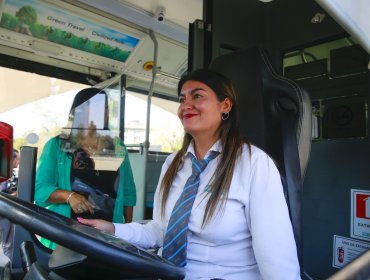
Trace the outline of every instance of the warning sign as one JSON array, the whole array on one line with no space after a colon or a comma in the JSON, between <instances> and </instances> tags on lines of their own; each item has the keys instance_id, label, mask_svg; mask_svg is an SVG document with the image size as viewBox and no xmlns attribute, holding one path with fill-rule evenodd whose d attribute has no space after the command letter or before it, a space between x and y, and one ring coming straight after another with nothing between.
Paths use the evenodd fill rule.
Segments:
<instances>
[{"instance_id":1,"label":"warning sign","mask_svg":"<svg viewBox=\"0 0 370 280\"><path fill-rule=\"evenodd\" d=\"M340 268L344 267L346 265L361 255L370 248L370 244L365 242L352 239L335 235L334 234L333 251L333 267Z\"/></svg>"},{"instance_id":2,"label":"warning sign","mask_svg":"<svg viewBox=\"0 0 370 280\"><path fill-rule=\"evenodd\" d=\"M351 189L351 237L357 238L365 240L370 240L370 191L363 190Z\"/></svg>"}]
</instances>

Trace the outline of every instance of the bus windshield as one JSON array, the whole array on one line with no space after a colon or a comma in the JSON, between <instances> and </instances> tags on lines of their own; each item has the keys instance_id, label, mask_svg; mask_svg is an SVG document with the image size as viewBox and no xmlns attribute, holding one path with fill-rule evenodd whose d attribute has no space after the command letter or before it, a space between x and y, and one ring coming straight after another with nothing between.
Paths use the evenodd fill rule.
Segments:
<instances>
[{"instance_id":1,"label":"bus windshield","mask_svg":"<svg viewBox=\"0 0 370 280\"><path fill-rule=\"evenodd\" d=\"M48 139L61 133L61 128L66 126L73 99L78 91L89 86L87 85L39 75L6 68L0 67L0 76L3 83L3 89L1 93L1 100L7 100L0 109L0 120L14 124L14 147L18 148L25 145L38 147L38 155L42 152L43 146ZM149 151L163 152L167 153L175 151L181 144L183 132L181 124L176 114L178 103L174 101L161 99L153 96L153 103L151 113L150 144ZM130 146L138 146L145 141L146 112L147 102L145 95L131 91L125 91L124 132L124 143ZM119 97L112 101L112 114L119 109Z\"/></svg>"}]
</instances>

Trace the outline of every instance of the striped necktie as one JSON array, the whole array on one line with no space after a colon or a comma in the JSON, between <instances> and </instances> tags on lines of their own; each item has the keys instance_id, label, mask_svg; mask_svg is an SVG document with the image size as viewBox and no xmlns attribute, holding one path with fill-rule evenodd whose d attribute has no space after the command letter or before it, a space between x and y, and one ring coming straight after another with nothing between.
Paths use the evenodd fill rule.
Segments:
<instances>
[{"instance_id":1,"label":"striped necktie","mask_svg":"<svg viewBox=\"0 0 370 280\"><path fill-rule=\"evenodd\" d=\"M202 171L206 168L207 164L219 154L219 152L211 151L209 156L204 160L196 160L194 156L191 153L192 159L192 174L188 179L180 196L175 205L171 214L164 240L164 244L162 254L163 257L177 265L184 267L186 264L186 257L187 235L188 223L192 208L198 189L200 180L199 178Z\"/></svg>"}]
</instances>

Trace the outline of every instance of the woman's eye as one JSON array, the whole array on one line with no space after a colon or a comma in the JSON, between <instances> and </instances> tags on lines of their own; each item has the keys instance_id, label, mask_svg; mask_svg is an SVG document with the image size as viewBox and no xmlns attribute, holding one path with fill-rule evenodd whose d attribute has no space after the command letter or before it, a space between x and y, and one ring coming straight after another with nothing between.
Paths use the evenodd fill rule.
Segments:
<instances>
[{"instance_id":1,"label":"woman's eye","mask_svg":"<svg viewBox=\"0 0 370 280\"><path fill-rule=\"evenodd\" d=\"M201 97L201 94L195 93L193 96L194 99L197 99Z\"/></svg>"},{"instance_id":2,"label":"woman's eye","mask_svg":"<svg viewBox=\"0 0 370 280\"><path fill-rule=\"evenodd\" d=\"M179 98L179 103L183 103L184 102L184 98Z\"/></svg>"}]
</instances>

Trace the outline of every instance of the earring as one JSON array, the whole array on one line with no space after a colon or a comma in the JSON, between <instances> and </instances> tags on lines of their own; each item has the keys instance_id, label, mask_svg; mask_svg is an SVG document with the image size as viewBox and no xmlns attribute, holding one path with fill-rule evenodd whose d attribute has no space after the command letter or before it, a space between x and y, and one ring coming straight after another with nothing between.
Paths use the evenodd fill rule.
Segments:
<instances>
[{"instance_id":1,"label":"earring","mask_svg":"<svg viewBox=\"0 0 370 280\"><path fill-rule=\"evenodd\" d=\"M229 117L229 112L223 112L222 114L221 112L221 117L223 121L227 120Z\"/></svg>"}]
</instances>

